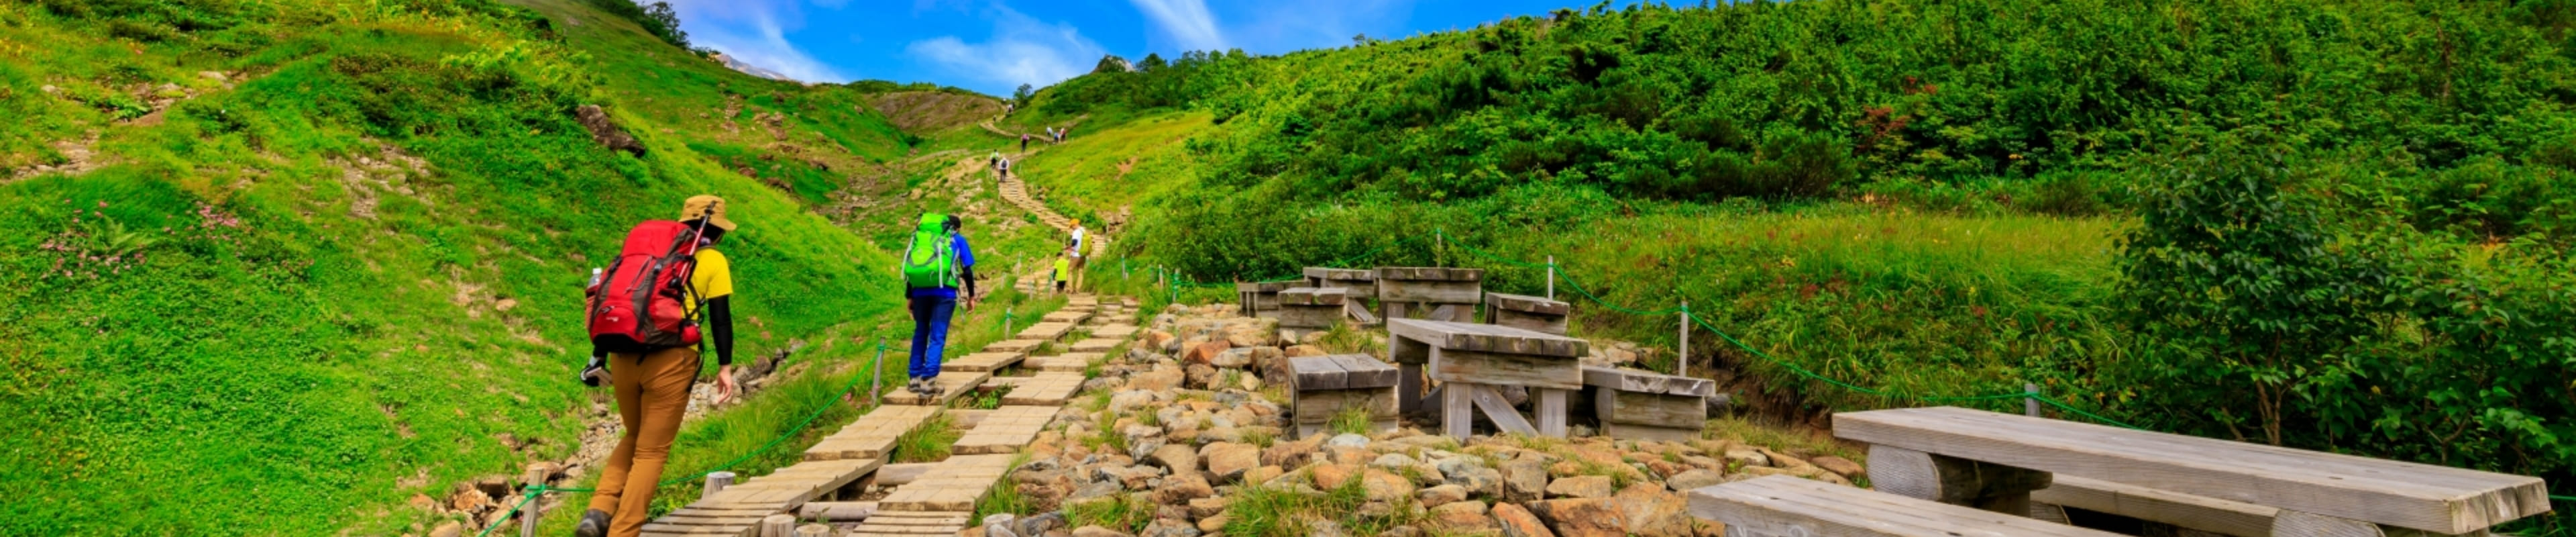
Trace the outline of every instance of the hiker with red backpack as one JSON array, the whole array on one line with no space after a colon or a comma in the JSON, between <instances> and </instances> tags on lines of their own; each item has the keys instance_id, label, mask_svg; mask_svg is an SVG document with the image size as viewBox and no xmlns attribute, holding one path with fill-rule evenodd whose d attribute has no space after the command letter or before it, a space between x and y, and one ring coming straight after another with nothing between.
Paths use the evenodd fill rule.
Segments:
<instances>
[{"instance_id":1,"label":"hiker with red backpack","mask_svg":"<svg viewBox=\"0 0 2576 537\"><path fill-rule=\"evenodd\" d=\"M596 387L604 378L611 386L625 434L610 454L590 503L575 529L582 537L639 536L687 406L706 346L713 346L718 362L715 403L732 398L737 390L732 366L733 332L729 300L732 293L729 261L712 246L737 226L725 218L725 200L710 194L686 199L679 221L646 221L629 232L618 257L605 270L595 269L586 309L593 346L592 362L580 375L582 383Z\"/></svg>"},{"instance_id":2,"label":"hiker with red backpack","mask_svg":"<svg viewBox=\"0 0 2576 537\"><path fill-rule=\"evenodd\" d=\"M902 275L906 283L906 296L915 325L911 342L907 389L927 400L936 400L941 390L933 380L940 373L949 324L961 297L958 292L962 285L965 309L971 311L978 298L973 270L974 260L970 245L962 235L962 219L952 215L925 212L920 219L902 260Z\"/></svg>"}]
</instances>

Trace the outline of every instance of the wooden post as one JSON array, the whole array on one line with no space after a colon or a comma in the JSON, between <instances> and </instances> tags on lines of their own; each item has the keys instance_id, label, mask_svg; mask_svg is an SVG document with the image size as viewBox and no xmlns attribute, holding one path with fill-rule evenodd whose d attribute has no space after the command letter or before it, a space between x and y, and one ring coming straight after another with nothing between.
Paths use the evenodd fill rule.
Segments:
<instances>
[{"instance_id":1,"label":"wooden post","mask_svg":"<svg viewBox=\"0 0 2576 537\"><path fill-rule=\"evenodd\" d=\"M521 537L535 537L539 517L542 506L542 497L538 497L529 499L525 510L519 515L522 522ZM532 490L544 484L548 475L547 469L538 464L530 464L525 467L522 482L525 489Z\"/></svg>"},{"instance_id":2,"label":"wooden post","mask_svg":"<svg viewBox=\"0 0 2576 537\"><path fill-rule=\"evenodd\" d=\"M1474 385L1459 383L1450 383L1443 385L1441 413L1444 433L1456 439L1464 440L1472 435L1473 409L1472 397L1475 391Z\"/></svg>"},{"instance_id":3,"label":"wooden post","mask_svg":"<svg viewBox=\"0 0 2576 537\"><path fill-rule=\"evenodd\" d=\"M1398 383L1396 396L1399 407L1399 414L1410 414L1420 410L1424 402L1425 381L1422 363L1398 363Z\"/></svg>"},{"instance_id":4,"label":"wooden post","mask_svg":"<svg viewBox=\"0 0 2576 537\"><path fill-rule=\"evenodd\" d=\"M1005 329L1002 335L1003 338L1007 339L1013 336L1013 327L1012 307L1006 304L1005 317Z\"/></svg>"},{"instance_id":5,"label":"wooden post","mask_svg":"<svg viewBox=\"0 0 2576 537\"><path fill-rule=\"evenodd\" d=\"M732 472L725 471L709 472L705 477L705 485L703 489L701 499L710 498L735 482L736 475Z\"/></svg>"},{"instance_id":6,"label":"wooden post","mask_svg":"<svg viewBox=\"0 0 2576 537\"><path fill-rule=\"evenodd\" d=\"M769 515L760 520L759 531L759 537L793 537L794 528L796 520L796 516L782 513Z\"/></svg>"},{"instance_id":7,"label":"wooden post","mask_svg":"<svg viewBox=\"0 0 2576 537\"><path fill-rule=\"evenodd\" d=\"M1546 290L1546 299L1555 300L1555 286L1557 266L1554 258L1552 255L1548 257L1548 266Z\"/></svg>"},{"instance_id":8,"label":"wooden post","mask_svg":"<svg viewBox=\"0 0 2576 537\"><path fill-rule=\"evenodd\" d=\"M2039 393L2037 384L2033 383L2025 383L2025 392L2027 396L2025 399L2025 415L2035 417L2040 416L2040 404L2037 398Z\"/></svg>"},{"instance_id":9,"label":"wooden post","mask_svg":"<svg viewBox=\"0 0 2576 537\"><path fill-rule=\"evenodd\" d=\"M1541 435L1560 438L1568 437L1567 416L1567 389L1535 388L1536 402L1533 408L1536 413L1536 428Z\"/></svg>"},{"instance_id":10,"label":"wooden post","mask_svg":"<svg viewBox=\"0 0 2576 537\"><path fill-rule=\"evenodd\" d=\"M1681 302L1679 338L1679 350L1676 363L1676 376L1687 376L1687 366L1691 318L1686 300Z\"/></svg>"}]
</instances>

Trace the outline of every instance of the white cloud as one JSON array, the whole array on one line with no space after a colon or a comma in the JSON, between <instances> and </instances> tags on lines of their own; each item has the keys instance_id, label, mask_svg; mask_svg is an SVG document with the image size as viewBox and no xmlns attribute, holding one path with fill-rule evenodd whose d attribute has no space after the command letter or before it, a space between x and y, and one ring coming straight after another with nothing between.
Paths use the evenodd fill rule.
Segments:
<instances>
[{"instance_id":1,"label":"white cloud","mask_svg":"<svg viewBox=\"0 0 2576 537\"><path fill-rule=\"evenodd\" d=\"M844 82L850 79L827 64L816 59L787 39L786 33L803 28L804 18L798 3L793 0L672 0L693 45L716 50L744 63L777 71L797 80L811 82Z\"/></svg>"},{"instance_id":2,"label":"white cloud","mask_svg":"<svg viewBox=\"0 0 2576 537\"><path fill-rule=\"evenodd\" d=\"M1025 84L1042 87L1088 72L1106 52L1100 45L1082 36L1076 28L1068 24L1047 23L997 4L984 11L994 22L993 34L986 42L970 43L956 36L945 36L911 42L905 50L909 55L964 78L1004 88Z\"/></svg>"},{"instance_id":3,"label":"white cloud","mask_svg":"<svg viewBox=\"0 0 2576 537\"><path fill-rule=\"evenodd\" d=\"M1220 31L1216 20L1207 7L1204 0L1131 0L1132 3L1186 50L1217 51L1226 49L1226 40Z\"/></svg>"},{"instance_id":4,"label":"white cloud","mask_svg":"<svg viewBox=\"0 0 2576 537\"><path fill-rule=\"evenodd\" d=\"M1306 49L1349 46L1354 36L1365 33L1375 38L1400 38L1404 35L1382 35L1403 28L1412 11L1413 0L1307 0L1299 2L1249 2L1237 8L1246 15L1237 19L1242 23L1228 27L1228 32L1240 46L1257 53L1277 54Z\"/></svg>"}]
</instances>

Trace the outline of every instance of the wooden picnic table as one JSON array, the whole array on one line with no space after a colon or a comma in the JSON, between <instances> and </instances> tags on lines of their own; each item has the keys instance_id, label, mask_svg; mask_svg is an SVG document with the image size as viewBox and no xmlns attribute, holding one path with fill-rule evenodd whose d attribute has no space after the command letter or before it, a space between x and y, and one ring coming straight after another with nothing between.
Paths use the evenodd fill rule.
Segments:
<instances>
[{"instance_id":1,"label":"wooden picnic table","mask_svg":"<svg viewBox=\"0 0 2576 537\"><path fill-rule=\"evenodd\" d=\"M1589 341L1498 325L1389 318L1389 355L1399 366L1397 399L1400 411L1409 412L1421 408L1426 366L1428 379L1442 382L1440 409L1445 433L1462 440L1472 433L1472 421L1478 410L1503 431L1565 437L1568 392L1582 389L1584 378L1579 359L1589 351ZM1523 386L1533 390L1535 425L1510 406L1493 387L1503 385Z\"/></svg>"},{"instance_id":2,"label":"wooden picnic table","mask_svg":"<svg viewBox=\"0 0 2576 537\"><path fill-rule=\"evenodd\" d=\"M1373 272L1378 297L1385 311L1383 317L1390 320L1407 316L1407 305L1420 304L1430 307L1425 317L1440 321L1468 321L1473 308L1481 301L1483 271L1479 269L1440 267L1377 267Z\"/></svg>"},{"instance_id":3,"label":"wooden picnic table","mask_svg":"<svg viewBox=\"0 0 2576 537\"><path fill-rule=\"evenodd\" d=\"M2479 533L2497 525L2551 510L2545 486L2539 478L2137 430L1952 407L1934 407L1843 413L1833 417L1836 436L1870 444L1870 478L1880 491L2019 514L2030 513L2030 491L2050 487L2054 473L2128 486L2278 509L2270 533L2279 537L2331 535L2379 536L2409 530L2447 535ZM2192 528L2189 520L2161 521Z\"/></svg>"}]
</instances>

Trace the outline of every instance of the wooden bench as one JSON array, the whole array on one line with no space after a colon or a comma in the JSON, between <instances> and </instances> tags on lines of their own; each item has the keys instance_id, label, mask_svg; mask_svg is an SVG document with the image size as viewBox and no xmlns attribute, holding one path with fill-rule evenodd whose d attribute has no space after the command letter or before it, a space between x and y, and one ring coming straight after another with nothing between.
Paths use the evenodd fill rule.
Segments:
<instances>
[{"instance_id":1,"label":"wooden bench","mask_svg":"<svg viewBox=\"0 0 2576 537\"><path fill-rule=\"evenodd\" d=\"M2016 514L2032 513L2032 491L2053 488L2053 473L2079 476L2140 489L2275 508L2269 533L2283 537L2337 535L2377 537L2397 533L2451 535L2481 533L2495 525L2550 511L2545 486L2538 478L2127 429L1951 407L1935 407L1846 413L1833 416L1836 436L1870 444L1870 480L1882 491ZM2148 502L2114 503L2110 514L2146 517Z\"/></svg>"},{"instance_id":2,"label":"wooden bench","mask_svg":"<svg viewBox=\"0 0 2576 537\"><path fill-rule=\"evenodd\" d=\"M1280 327L1321 330L1330 328L1344 317L1348 291L1340 288L1295 287L1280 291L1277 296L1279 308L1278 317Z\"/></svg>"},{"instance_id":3,"label":"wooden bench","mask_svg":"<svg viewBox=\"0 0 2576 537\"><path fill-rule=\"evenodd\" d=\"M1326 430L1331 419L1348 409L1365 408L1370 417L1372 431L1392 430L1396 427L1397 413L1395 394L1398 369L1367 355L1353 354L1286 358L1292 384L1291 412L1300 437Z\"/></svg>"},{"instance_id":4,"label":"wooden bench","mask_svg":"<svg viewBox=\"0 0 2576 537\"><path fill-rule=\"evenodd\" d=\"M1540 297L1489 292L1485 294L1483 302L1488 323L1559 335L1567 334L1567 319L1570 313L1570 304Z\"/></svg>"},{"instance_id":5,"label":"wooden bench","mask_svg":"<svg viewBox=\"0 0 2576 537\"><path fill-rule=\"evenodd\" d=\"M1365 326L1373 326L1383 323L1360 299L1377 295L1374 271L1367 269L1342 269L1323 267L1307 267L1303 271L1308 287L1344 289L1348 292L1344 310L1351 320Z\"/></svg>"},{"instance_id":6,"label":"wooden bench","mask_svg":"<svg viewBox=\"0 0 2576 537\"><path fill-rule=\"evenodd\" d=\"M1685 441L1697 438L1706 424L1706 397L1714 392L1714 381L1635 370L1585 366L1582 370L1584 383L1593 393L1594 411L1605 435L1620 438Z\"/></svg>"},{"instance_id":7,"label":"wooden bench","mask_svg":"<svg viewBox=\"0 0 2576 537\"><path fill-rule=\"evenodd\" d=\"M1238 283L1238 313L1246 317L1277 318L1279 310L1278 293L1288 288L1302 284L1303 280L1287 280L1272 282L1252 282Z\"/></svg>"},{"instance_id":8,"label":"wooden bench","mask_svg":"<svg viewBox=\"0 0 2576 537\"><path fill-rule=\"evenodd\" d=\"M1502 431L1565 437L1568 393L1584 388L1579 358L1589 351L1588 341L1503 326L1452 322L1389 318L1389 354L1399 366L1397 397L1400 412L1409 413L1423 406L1422 373L1427 365L1428 379L1442 382L1439 407L1444 433L1463 440L1472 434L1473 418L1479 410ZM1492 388L1498 385L1515 385L1533 389L1534 425Z\"/></svg>"},{"instance_id":9,"label":"wooden bench","mask_svg":"<svg viewBox=\"0 0 2576 537\"><path fill-rule=\"evenodd\" d=\"M1437 321L1468 321L1472 312L1460 311L1474 308L1481 300L1482 269L1435 267L1377 267L1374 272L1378 298L1385 309L1383 317L1389 320L1408 317L1407 306L1417 304L1428 307L1426 318Z\"/></svg>"},{"instance_id":10,"label":"wooden bench","mask_svg":"<svg viewBox=\"0 0 2576 537\"><path fill-rule=\"evenodd\" d=\"M1696 517L1724 523L1729 537L2003 537L2007 536L2088 537L2118 537L2118 534L2047 522L1799 478L1774 475L1696 489L1688 492L1689 512Z\"/></svg>"}]
</instances>

